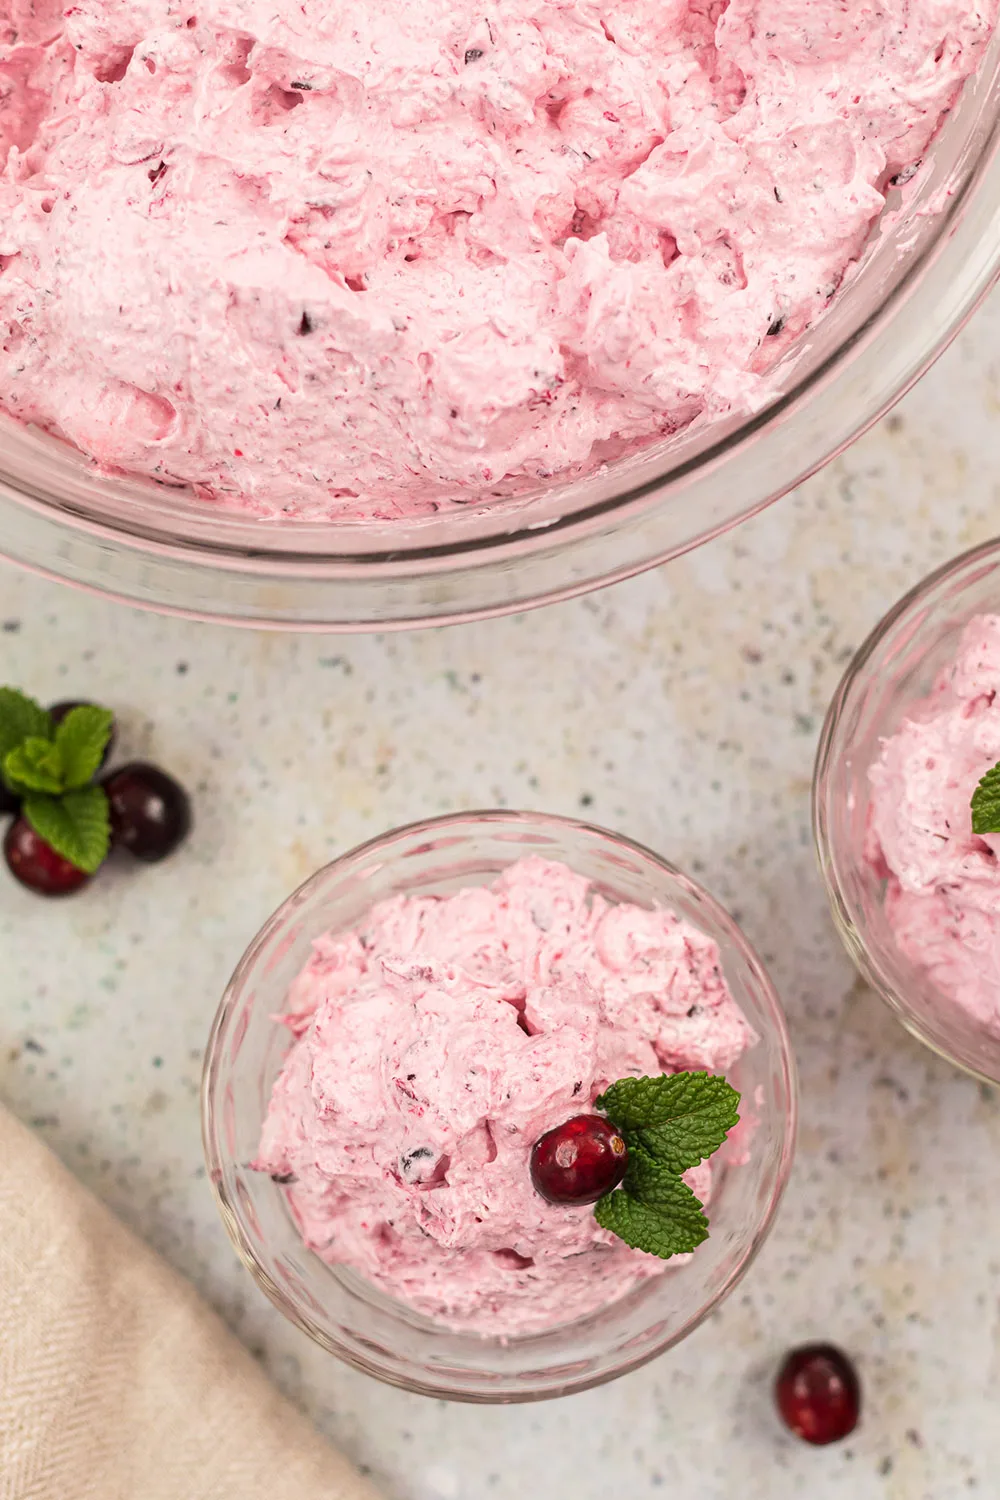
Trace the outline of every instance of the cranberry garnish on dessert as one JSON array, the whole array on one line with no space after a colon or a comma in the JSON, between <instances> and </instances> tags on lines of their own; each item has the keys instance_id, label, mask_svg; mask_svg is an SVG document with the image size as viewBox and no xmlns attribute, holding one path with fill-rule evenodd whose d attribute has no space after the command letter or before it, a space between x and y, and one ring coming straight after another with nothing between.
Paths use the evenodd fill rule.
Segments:
<instances>
[{"instance_id":1,"label":"cranberry garnish on dessert","mask_svg":"<svg viewBox=\"0 0 1000 1500\"><path fill-rule=\"evenodd\" d=\"M551 1202L578 1204L596 1202L595 1220L630 1246L665 1259L692 1251L709 1236L702 1204L681 1174L696 1168L721 1146L740 1119L736 1111L740 1096L722 1077L710 1077L704 1072L681 1072L653 1077L627 1077L612 1085L595 1103L609 1116L578 1116L544 1135L532 1149L531 1174L536 1190Z\"/></svg>"},{"instance_id":2,"label":"cranberry garnish on dessert","mask_svg":"<svg viewBox=\"0 0 1000 1500\"><path fill-rule=\"evenodd\" d=\"M157 862L170 854L186 836L191 826L190 802L186 792L173 778L155 766L136 761L112 773L103 782L109 805L112 842L144 862Z\"/></svg>"},{"instance_id":3,"label":"cranberry garnish on dessert","mask_svg":"<svg viewBox=\"0 0 1000 1500\"><path fill-rule=\"evenodd\" d=\"M5 861L22 884L42 895L61 895L81 888L107 858L112 839L146 861L161 859L174 849L190 828L190 806L184 789L158 768L140 763L126 767L98 785L95 779L108 760L115 738L115 720L110 710L86 701L63 701L47 709L18 690L4 686L0 691L0 812L18 816L4 843Z\"/></svg>"},{"instance_id":4,"label":"cranberry garnish on dessert","mask_svg":"<svg viewBox=\"0 0 1000 1500\"><path fill-rule=\"evenodd\" d=\"M280 1188L306 1245L331 1265L349 1268L387 1294L452 1327L505 1336L530 1334L585 1316L667 1270L667 1258L691 1252L708 1233L703 1210L721 1176L709 1158L736 1122L735 1092L705 1069L731 1070L755 1038L725 983L717 943L671 911L610 902L566 865L532 856L508 866L492 886L469 887L442 896L400 895L373 905L357 930L319 936L310 962L291 987L284 1019L293 1039L272 1092L255 1168L289 1182ZM737 1139L725 1158L735 1171L747 1147Z\"/></svg>"},{"instance_id":5,"label":"cranberry garnish on dessert","mask_svg":"<svg viewBox=\"0 0 1000 1500\"><path fill-rule=\"evenodd\" d=\"M860 1383L855 1368L845 1354L833 1345L818 1343L799 1347L791 1351L784 1360L775 1382L775 1398L781 1417L793 1433L810 1444L824 1445L843 1439L853 1431L859 1419L861 1403Z\"/></svg>"},{"instance_id":6,"label":"cranberry garnish on dessert","mask_svg":"<svg viewBox=\"0 0 1000 1500\"><path fill-rule=\"evenodd\" d=\"M90 875L57 853L37 833L25 817L20 816L12 822L5 836L3 847L5 860L10 871L20 883L36 893L51 897L71 894L89 882Z\"/></svg>"},{"instance_id":7,"label":"cranberry garnish on dessert","mask_svg":"<svg viewBox=\"0 0 1000 1500\"><path fill-rule=\"evenodd\" d=\"M604 1117L597 1115L578 1115L547 1132L534 1145L531 1155L531 1177L537 1191L550 1202L575 1205L592 1203L619 1185L627 1169L628 1153L624 1138Z\"/></svg>"}]
</instances>

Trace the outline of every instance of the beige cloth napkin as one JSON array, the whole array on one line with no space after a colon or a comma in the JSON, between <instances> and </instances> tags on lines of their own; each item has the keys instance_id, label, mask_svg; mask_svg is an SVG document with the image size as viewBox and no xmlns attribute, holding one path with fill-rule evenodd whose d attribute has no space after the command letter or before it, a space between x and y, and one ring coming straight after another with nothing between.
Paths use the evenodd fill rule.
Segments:
<instances>
[{"instance_id":1,"label":"beige cloth napkin","mask_svg":"<svg viewBox=\"0 0 1000 1500\"><path fill-rule=\"evenodd\" d=\"M272 1388L254 1361L194 1291L75 1180L40 1140L0 1108L0 1500L375 1500L371 1489Z\"/></svg>"}]
</instances>

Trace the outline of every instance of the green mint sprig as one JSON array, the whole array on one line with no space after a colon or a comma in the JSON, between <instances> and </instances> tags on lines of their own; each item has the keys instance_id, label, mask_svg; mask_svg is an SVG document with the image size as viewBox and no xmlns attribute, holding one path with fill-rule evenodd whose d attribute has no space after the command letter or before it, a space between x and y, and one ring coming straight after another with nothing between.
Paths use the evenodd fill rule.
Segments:
<instances>
[{"instance_id":1,"label":"green mint sprig","mask_svg":"<svg viewBox=\"0 0 1000 1500\"><path fill-rule=\"evenodd\" d=\"M22 813L38 835L55 851L85 873L93 874L109 854L110 826L107 794L92 780L99 769L114 725L110 710L87 704L72 709L56 727L49 713L35 701L14 688L2 687L0 691L0 778L10 791L22 798Z\"/></svg>"},{"instance_id":2,"label":"green mint sprig","mask_svg":"<svg viewBox=\"0 0 1000 1500\"><path fill-rule=\"evenodd\" d=\"M985 773L979 782L971 798L972 832L977 835L989 833L1000 833L1000 762Z\"/></svg>"},{"instance_id":3,"label":"green mint sprig","mask_svg":"<svg viewBox=\"0 0 1000 1500\"><path fill-rule=\"evenodd\" d=\"M17 690L9 687L0 687L0 765L9 752L31 737L52 738L53 729L51 715L36 702Z\"/></svg>"},{"instance_id":4,"label":"green mint sprig","mask_svg":"<svg viewBox=\"0 0 1000 1500\"><path fill-rule=\"evenodd\" d=\"M691 1252L708 1237L709 1230L702 1204L680 1175L717 1151L739 1119L740 1094L722 1077L699 1071L653 1077L625 1078L610 1086L594 1103L622 1135L628 1149L628 1165L622 1184L598 1200L594 1210L598 1223L632 1247L665 1258Z\"/></svg>"}]
</instances>

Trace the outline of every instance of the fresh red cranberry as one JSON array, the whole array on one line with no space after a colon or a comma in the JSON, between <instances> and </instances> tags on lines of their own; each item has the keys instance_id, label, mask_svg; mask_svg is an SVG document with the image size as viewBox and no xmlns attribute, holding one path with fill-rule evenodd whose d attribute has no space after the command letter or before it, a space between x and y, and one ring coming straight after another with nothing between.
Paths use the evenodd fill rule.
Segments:
<instances>
[{"instance_id":1,"label":"fresh red cranberry","mask_svg":"<svg viewBox=\"0 0 1000 1500\"><path fill-rule=\"evenodd\" d=\"M170 854L186 836L191 826L190 802L186 792L173 778L157 767L144 762L133 762L112 773L102 783L108 797L112 842L142 861L156 862Z\"/></svg>"},{"instance_id":2,"label":"fresh red cranberry","mask_svg":"<svg viewBox=\"0 0 1000 1500\"><path fill-rule=\"evenodd\" d=\"M625 1174L628 1159L626 1143L621 1135L606 1118L596 1115L578 1115L541 1136L532 1149L530 1166L532 1181L537 1191L551 1203L580 1205L592 1203L619 1185Z\"/></svg>"},{"instance_id":3,"label":"fresh red cranberry","mask_svg":"<svg viewBox=\"0 0 1000 1500\"><path fill-rule=\"evenodd\" d=\"M854 1430L860 1416L861 1394L858 1375L851 1361L835 1346L827 1344L811 1344L794 1349L787 1356L775 1381L775 1399L784 1422L797 1436L814 1445L824 1445L843 1439Z\"/></svg>"},{"instance_id":4,"label":"fresh red cranberry","mask_svg":"<svg viewBox=\"0 0 1000 1500\"><path fill-rule=\"evenodd\" d=\"M60 855L36 833L25 817L19 816L9 827L3 843L4 857L11 872L22 885L39 894L53 897L71 894L87 883L91 877Z\"/></svg>"},{"instance_id":5,"label":"fresh red cranberry","mask_svg":"<svg viewBox=\"0 0 1000 1500\"><path fill-rule=\"evenodd\" d=\"M83 700L67 700L51 705L48 711L56 729L72 710L79 707L89 707L94 706ZM117 735L117 725L113 722L107 745L101 761L99 769L104 767L107 763L115 746Z\"/></svg>"}]
</instances>

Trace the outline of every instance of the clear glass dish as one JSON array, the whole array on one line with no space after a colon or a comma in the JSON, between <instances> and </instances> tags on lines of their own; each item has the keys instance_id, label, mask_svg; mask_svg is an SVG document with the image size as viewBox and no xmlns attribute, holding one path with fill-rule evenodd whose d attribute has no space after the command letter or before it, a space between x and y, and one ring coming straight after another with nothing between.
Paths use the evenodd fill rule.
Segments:
<instances>
[{"instance_id":1,"label":"clear glass dish","mask_svg":"<svg viewBox=\"0 0 1000 1500\"><path fill-rule=\"evenodd\" d=\"M313 876L276 912L247 950L222 1000L208 1044L203 1081L203 1128L208 1170L229 1235L258 1284L280 1310L315 1341L356 1368L411 1391L480 1403L525 1401L562 1395L605 1382L653 1358L689 1334L735 1286L755 1256L771 1225L792 1164L796 1117L794 1066L780 1004L762 965L732 920L703 889L657 856L624 838L571 820L505 811L460 814L397 829L347 854ZM534 1335L503 1339L456 1332L387 1297L352 1272L331 1267L307 1250L286 1206L285 1196L268 1175L250 1170L273 1083L289 1043L288 1032L272 1020L284 1007L289 984L305 965L314 936L355 926L373 902L399 892L441 893L488 882L513 861L529 852L561 860L590 878L607 899L669 906L714 938L720 946L723 969L736 1001L760 1039L729 1073L755 1123L746 1164L722 1166L710 1207L711 1236L686 1264L670 1268L584 1319Z\"/></svg>"},{"instance_id":2,"label":"clear glass dish","mask_svg":"<svg viewBox=\"0 0 1000 1500\"><path fill-rule=\"evenodd\" d=\"M885 616L855 655L831 703L820 739L813 784L813 827L820 865L836 924L859 971L912 1034L942 1056L983 1080L1000 1083L1000 1041L990 1036L933 983L926 971L900 954L884 912L885 882L863 857L869 800L868 769L880 754L881 740L892 735L920 699L925 697L939 671L954 660L962 630L974 615L1000 610L1000 539L969 551L923 580Z\"/></svg>"},{"instance_id":3,"label":"clear glass dish","mask_svg":"<svg viewBox=\"0 0 1000 1500\"><path fill-rule=\"evenodd\" d=\"M762 412L687 431L580 478L560 479L501 504L476 503L415 522L339 525L251 520L190 500L184 491L98 475L73 449L0 417L0 552L21 564L128 601L172 612L257 626L352 630L461 620L573 595L665 560L721 532L784 493L845 447L922 373L968 316L1000 270L1000 34L941 129L927 160L903 192L894 189L859 264L850 271L825 316L791 348L774 370L773 399Z\"/></svg>"}]
</instances>

